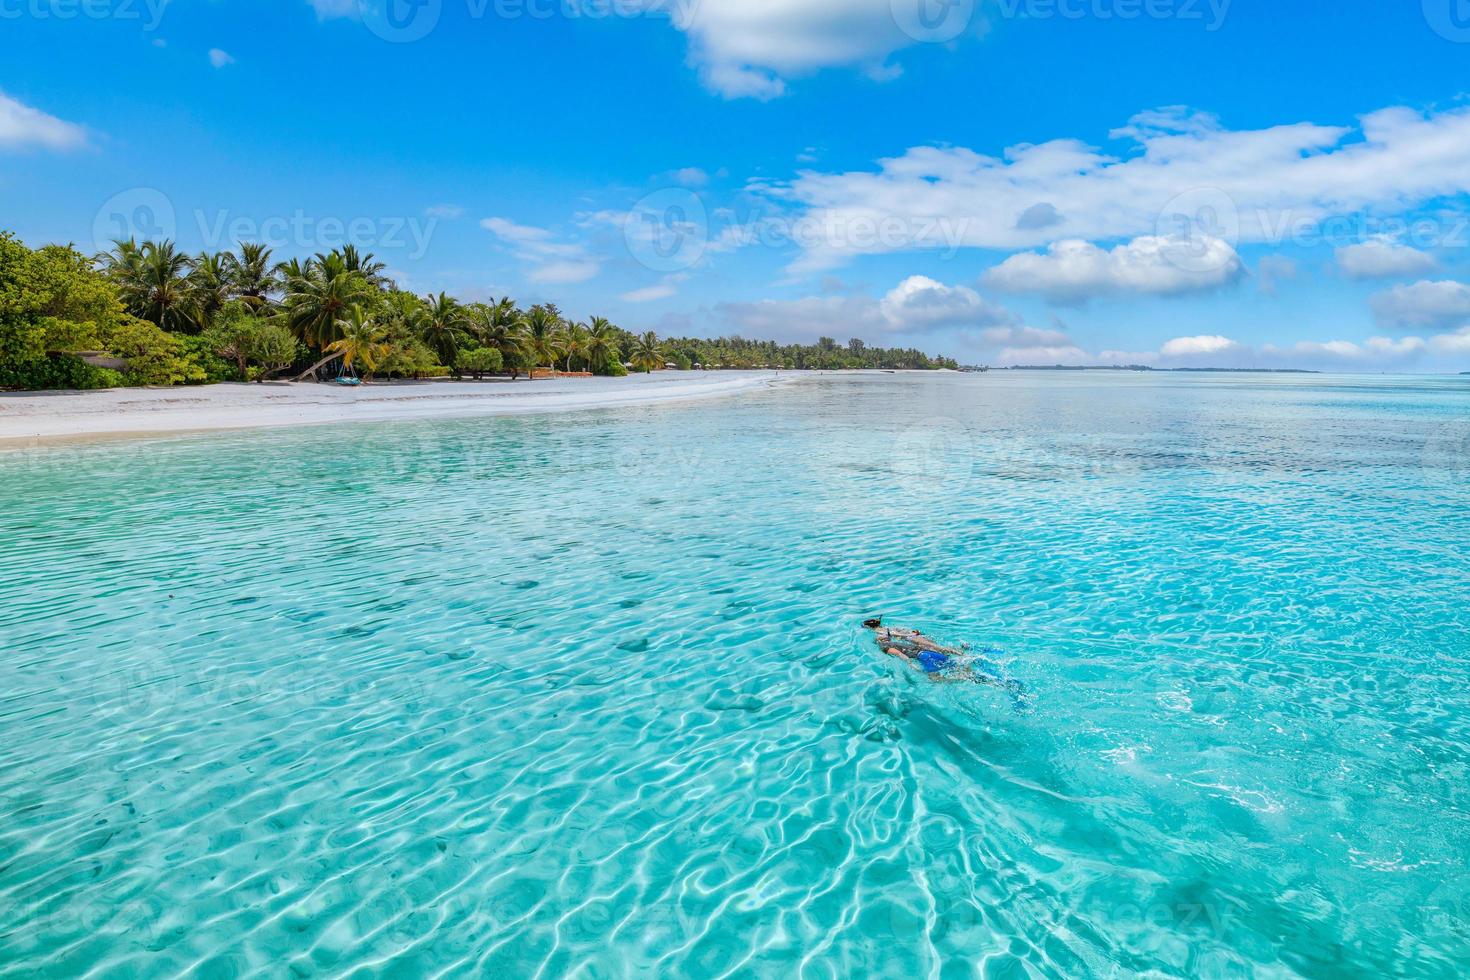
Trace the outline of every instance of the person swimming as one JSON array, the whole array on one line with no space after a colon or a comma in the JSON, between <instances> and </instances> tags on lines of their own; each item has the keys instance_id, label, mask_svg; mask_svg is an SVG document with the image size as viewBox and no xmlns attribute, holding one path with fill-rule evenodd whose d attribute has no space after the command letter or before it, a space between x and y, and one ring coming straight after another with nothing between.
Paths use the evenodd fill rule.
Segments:
<instances>
[{"instance_id":1,"label":"person swimming","mask_svg":"<svg viewBox=\"0 0 1470 980\"><path fill-rule=\"evenodd\" d=\"M878 648L886 654L898 658L936 683L978 683L1003 688L1011 695L1013 706L1019 713L1027 707L1025 687L1021 682L1001 676L996 665L985 656L976 656L966 644L956 647L943 646L917 630L898 627L885 627L880 617L864 621L863 626L873 632ZM985 654L998 654L1002 651L987 649Z\"/></svg>"}]
</instances>

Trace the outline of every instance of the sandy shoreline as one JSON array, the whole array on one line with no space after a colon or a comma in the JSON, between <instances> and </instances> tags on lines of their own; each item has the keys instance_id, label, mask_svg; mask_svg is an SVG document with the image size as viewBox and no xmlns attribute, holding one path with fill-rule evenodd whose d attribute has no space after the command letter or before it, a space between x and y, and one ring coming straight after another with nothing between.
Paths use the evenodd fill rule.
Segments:
<instances>
[{"instance_id":1,"label":"sandy shoreline","mask_svg":"<svg viewBox=\"0 0 1470 980\"><path fill-rule=\"evenodd\" d=\"M320 384L219 385L175 388L117 389L89 392L0 393L0 451L90 439L351 422L488 416L628 407L726 396L760 388L792 378L772 371L730 372L667 372L622 378L558 379L534 381L438 382L382 384L351 388Z\"/></svg>"}]
</instances>

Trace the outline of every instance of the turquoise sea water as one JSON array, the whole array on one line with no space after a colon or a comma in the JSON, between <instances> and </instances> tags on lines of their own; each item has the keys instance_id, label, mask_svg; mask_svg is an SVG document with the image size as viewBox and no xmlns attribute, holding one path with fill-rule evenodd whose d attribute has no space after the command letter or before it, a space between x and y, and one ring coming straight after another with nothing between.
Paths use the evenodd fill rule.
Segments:
<instances>
[{"instance_id":1,"label":"turquoise sea water","mask_svg":"<svg viewBox=\"0 0 1470 980\"><path fill-rule=\"evenodd\" d=\"M0 454L0 976L914 976L1463 976L1470 951L1470 379L994 373L982 376L824 378L703 404L531 418L379 424L174 438ZM1022 714L995 688L931 685L872 648L859 620L876 612L944 639L996 647L1033 699Z\"/></svg>"}]
</instances>

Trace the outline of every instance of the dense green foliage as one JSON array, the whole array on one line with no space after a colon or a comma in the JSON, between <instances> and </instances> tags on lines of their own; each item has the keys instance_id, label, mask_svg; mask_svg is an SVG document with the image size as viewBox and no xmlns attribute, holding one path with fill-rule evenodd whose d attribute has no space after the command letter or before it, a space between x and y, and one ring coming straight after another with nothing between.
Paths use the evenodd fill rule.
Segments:
<instances>
[{"instance_id":1,"label":"dense green foliage","mask_svg":"<svg viewBox=\"0 0 1470 980\"><path fill-rule=\"evenodd\" d=\"M844 346L829 338L820 338L816 345L780 344L768 341L755 341L734 337L711 339L683 338L664 339L661 343L671 362L711 368L777 368L814 370L871 369L957 369L959 365L952 359L931 357L916 349L888 349L869 346L855 337Z\"/></svg>"},{"instance_id":2,"label":"dense green foliage","mask_svg":"<svg viewBox=\"0 0 1470 980\"><path fill-rule=\"evenodd\" d=\"M843 348L825 337L816 345L784 345L733 338L661 340L650 331L636 336L599 317L572 323L551 303L522 309L511 300L465 303L444 293L423 297L398 289L380 262L350 246L308 258L274 262L266 246L242 242L238 251L188 256L170 242L121 241L94 258L60 245L31 250L10 234L0 233L0 386L40 389L251 381L274 377L354 375L409 378L532 374L544 370L624 376L628 367L647 372L666 368L928 368L954 365L916 351L869 348L856 339ZM127 361L121 372L89 366L76 356L84 352Z\"/></svg>"}]
</instances>

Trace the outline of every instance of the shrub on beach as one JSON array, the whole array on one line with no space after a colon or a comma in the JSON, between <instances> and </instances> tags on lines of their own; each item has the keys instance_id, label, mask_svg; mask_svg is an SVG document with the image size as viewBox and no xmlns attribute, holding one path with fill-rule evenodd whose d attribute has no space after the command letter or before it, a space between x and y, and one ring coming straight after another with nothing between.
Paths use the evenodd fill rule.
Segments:
<instances>
[{"instance_id":1,"label":"shrub on beach","mask_svg":"<svg viewBox=\"0 0 1470 980\"><path fill-rule=\"evenodd\" d=\"M503 356L500 351L492 348L481 347L472 350L461 352L456 363L456 373L470 375L478 380L486 375L500 372L503 367Z\"/></svg>"},{"instance_id":2,"label":"shrub on beach","mask_svg":"<svg viewBox=\"0 0 1470 980\"><path fill-rule=\"evenodd\" d=\"M92 266L91 260L70 248L56 245L33 251L9 233L0 233L0 385L30 388L51 387L50 380L66 380L68 387L102 387L108 376L89 373L95 371L75 359L56 356L72 352L95 351L101 347L100 334L115 327L125 315L115 290Z\"/></svg>"},{"instance_id":3,"label":"shrub on beach","mask_svg":"<svg viewBox=\"0 0 1470 980\"><path fill-rule=\"evenodd\" d=\"M386 353L374 365L374 373L385 376L395 376L416 379L447 376L448 370L439 361L435 353L425 344L417 340L409 340L396 343L388 342Z\"/></svg>"},{"instance_id":4,"label":"shrub on beach","mask_svg":"<svg viewBox=\"0 0 1470 980\"><path fill-rule=\"evenodd\" d=\"M26 390L94 390L123 386L124 377L117 371L90 366L72 355L56 354L33 360L16 363L0 361L0 388L12 388Z\"/></svg>"},{"instance_id":5,"label":"shrub on beach","mask_svg":"<svg viewBox=\"0 0 1470 980\"><path fill-rule=\"evenodd\" d=\"M302 348L287 328L256 316L241 304L235 304L201 336L202 343L214 356L234 362L233 377L239 380L252 380L252 367L256 379L268 372L289 366L302 356Z\"/></svg>"},{"instance_id":6,"label":"shrub on beach","mask_svg":"<svg viewBox=\"0 0 1470 980\"><path fill-rule=\"evenodd\" d=\"M203 382L206 378L206 371L189 356L181 340L150 322L125 315L117 324L105 333L102 339L105 349L129 363L122 375L127 385L170 385Z\"/></svg>"},{"instance_id":7,"label":"shrub on beach","mask_svg":"<svg viewBox=\"0 0 1470 980\"><path fill-rule=\"evenodd\" d=\"M183 355L203 373L201 383L212 384L240 380L241 376L235 365L220 356L204 336L180 336L179 339Z\"/></svg>"}]
</instances>

